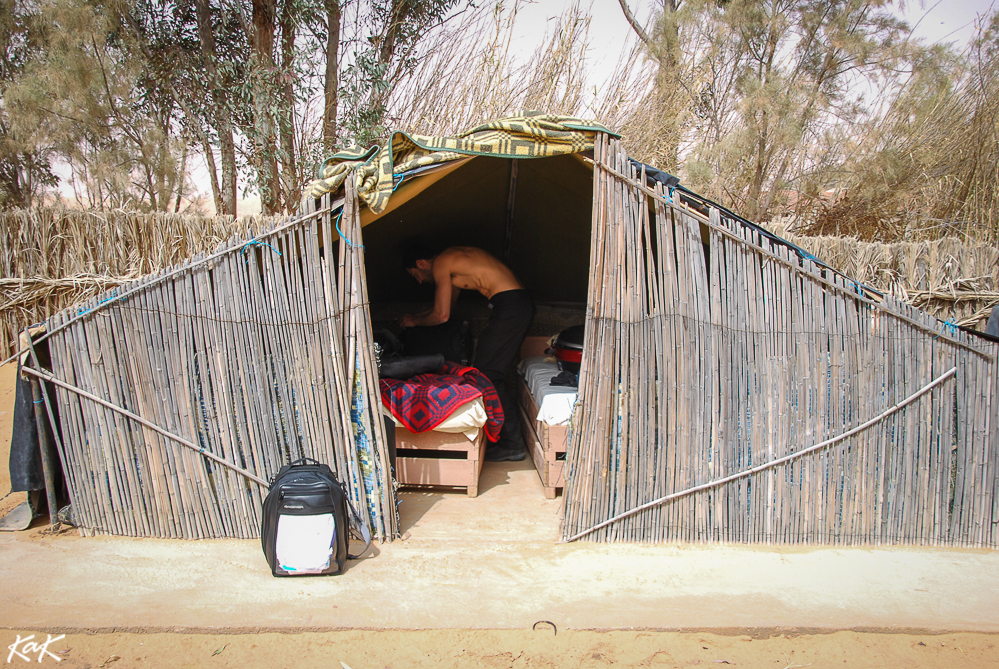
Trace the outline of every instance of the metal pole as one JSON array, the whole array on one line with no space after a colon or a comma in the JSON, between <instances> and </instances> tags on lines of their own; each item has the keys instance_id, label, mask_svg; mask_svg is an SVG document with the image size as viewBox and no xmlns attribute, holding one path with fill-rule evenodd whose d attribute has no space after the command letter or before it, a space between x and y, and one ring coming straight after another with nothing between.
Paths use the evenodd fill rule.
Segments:
<instances>
[{"instance_id":1,"label":"metal pole","mask_svg":"<svg viewBox=\"0 0 999 669\"><path fill-rule=\"evenodd\" d=\"M42 406L44 400L41 387L42 381L33 376L30 380L32 388L33 402L38 440L46 492L46 496L50 519L50 524L54 527L59 525L57 516L58 511L55 475L56 462L53 456L52 447L46 428L46 421Z\"/></svg>"},{"instance_id":2,"label":"metal pole","mask_svg":"<svg viewBox=\"0 0 999 669\"><path fill-rule=\"evenodd\" d=\"M140 416L107 401L82 389L67 383L54 376L46 370L39 370L25 367L24 371L32 375L97 403L109 409L134 420L166 437L172 441L178 443L199 453L219 464L232 470L268 489L268 482L255 475L212 453L183 437L170 432Z\"/></svg>"}]
</instances>

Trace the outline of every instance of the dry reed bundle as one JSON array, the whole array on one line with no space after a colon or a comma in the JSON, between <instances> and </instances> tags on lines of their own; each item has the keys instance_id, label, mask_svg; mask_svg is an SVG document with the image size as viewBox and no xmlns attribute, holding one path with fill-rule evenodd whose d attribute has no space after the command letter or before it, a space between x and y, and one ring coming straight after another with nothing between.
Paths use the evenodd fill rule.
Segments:
<instances>
[{"instance_id":1,"label":"dry reed bundle","mask_svg":"<svg viewBox=\"0 0 999 669\"><path fill-rule=\"evenodd\" d=\"M583 89L590 17L577 5L572 5L553 23L544 40L525 61L511 45L520 3L515 1L511 6L490 5L465 15L459 23L447 31L420 60L418 68L393 94L388 115L396 128L428 135L458 134L483 122L525 110L540 110L552 114L579 115L584 112Z\"/></svg>"},{"instance_id":2,"label":"dry reed bundle","mask_svg":"<svg viewBox=\"0 0 999 669\"><path fill-rule=\"evenodd\" d=\"M525 59L511 46L520 3L516 1L487 6L467 14L421 57L416 71L392 93L388 116L399 129L433 135L457 134L485 121L529 109L593 119L620 132L631 155L654 166L675 171L677 167L677 150L683 140L685 118L689 116L689 96L682 86L664 83L661 70L629 34L617 65L606 81L591 92L585 90L590 47L590 14L578 3L569 5L563 14L551 23L543 42Z\"/></svg>"},{"instance_id":3,"label":"dry reed bundle","mask_svg":"<svg viewBox=\"0 0 999 669\"><path fill-rule=\"evenodd\" d=\"M660 86L658 66L644 57L641 48L624 44L618 65L606 81L589 95L584 89L590 45L590 16L578 3L569 6L552 24L543 42L523 61L511 44L520 3L488 6L467 15L445 35L423 59L414 74L393 93L389 113L397 128L432 135L458 134L480 123L526 109L594 119L621 132L632 156L664 169L676 170L676 147L680 144L686 94L680 87Z\"/></svg>"},{"instance_id":4,"label":"dry reed bundle","mask_svg":"<svg viewBox=\"0 0 999 669\"><path fill-rule=\"evenodd\" d=\"M999 249L993 244L973 240L963 241L951 238L912 242L883 243L862 241L852 237L806 236L790 232L788 222L778 221L765 224L769 230L800 247L856 281L882 292L889 293L942 320L954 322L961 326L983 329L992 307L999 303Z\"/></svg>"},{"instance_id":5,"label":"dry reed bundle","mask_svg":"<svg viewBox=\"0 0 999 669\"><path fill-rule=\"evenodd\" d=\"M110 289L182 261L196 254L210 251L234 235L250 235L273 221L257 218L213 217L183 214L141 214L115 210L102 212L60 208L0 211L0 282L4 296L0 304L0 328L4 357L13 350L18 333L27 325L39 322L59 310L91 298Z\"/></svg>"}]
</instances>

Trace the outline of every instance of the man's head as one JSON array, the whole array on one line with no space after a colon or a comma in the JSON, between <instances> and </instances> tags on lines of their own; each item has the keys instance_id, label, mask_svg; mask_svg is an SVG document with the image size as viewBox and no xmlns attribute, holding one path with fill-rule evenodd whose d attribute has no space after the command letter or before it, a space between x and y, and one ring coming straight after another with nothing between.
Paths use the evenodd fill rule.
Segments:
<instances>
[{"instance_id":1,"label":"man's head","mask_svg":"<svg viewBox=\"0 0 999 669\"><path fill-rule=\"evenodd\" d=\"M408 242L403 248L403 260L406 271L420 283L429 282L433 282L432 268L435 255L426 245L418 242Z\"/></svg>"}]
</instances>

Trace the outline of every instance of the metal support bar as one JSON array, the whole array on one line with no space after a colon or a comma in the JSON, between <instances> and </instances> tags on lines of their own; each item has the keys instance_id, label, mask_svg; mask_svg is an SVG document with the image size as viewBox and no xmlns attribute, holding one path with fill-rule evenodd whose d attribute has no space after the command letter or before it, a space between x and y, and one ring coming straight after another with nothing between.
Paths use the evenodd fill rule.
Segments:
<instances>
[{"instance_id":1,"label":"metal support bar","mask_svg":"<svg viewBox=\"0 0 999 669\"><path fill-rule=\"evenodd\" d=\"M49 439L42 404L44 400L41 388L43 382L36 378L31 378L31 382L37 435L46 491L46 497L51 525L55 527L59 525L57 517L58 508L55 485L55 463L52 453L52 445Z\"/></svg>"},{"instance_id":2,"label":"metal support bar","mask_svg":"<svg viewBox=\"0 0 999 669\"><path fill-rule=\"evenodd\" d=\"M100 398L82 389L61 380L45 370L41 371L25 367L23 371L95 402L109 409L134 420L175 442L194 450L215 462L236 472L267 489L269 485L265 480L206 450L181 436L172 433L129 411Z\"/></svg>"}]
</instances>

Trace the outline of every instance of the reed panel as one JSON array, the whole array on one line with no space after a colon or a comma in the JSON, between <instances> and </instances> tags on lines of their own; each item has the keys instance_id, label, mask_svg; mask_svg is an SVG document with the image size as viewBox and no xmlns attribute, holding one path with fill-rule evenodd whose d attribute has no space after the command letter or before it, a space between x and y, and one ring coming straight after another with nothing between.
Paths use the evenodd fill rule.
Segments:
<instances>
[{"instance_id":1,"label":"reed panel","mask_svg":"<svg viewBox=\"0 0 999 669\"><path fill-rule=\"evenodd\" d=\"M230 464L266 482L285 464L306 457L330 464L346 485L348 495L376 536L384 540L398 533L395 504L380 413L366 398L378 398L363 269L363 247L335 233L328 201L322 210L277 224L273 229L221 245L219 249L126 284L53 317L48 324L53 374L65 384L58 389L69 492L83 533L188 538L259 536L261 503L266 492L260 484L219 462ZM348 202L338 228L361 239L356 205ZM82 389L161 428L153 429L76 391Z\"/></svg>"},{"instance_id":2,"label":"reed panel","mask_svg":"<svg viewBox=\"0 0 999 669\"><path fill-rule=\"evenodd\" d=\"M594 215L588 318L580 387L569 449L562 534L566 540L772 543L776 544L996 546L999 541L991 519L998 505L996 475L996 348L889 295L879 296L766 232L714 209L707 211L647 180L627 160L617 141L601 136L595 149Z\"/></svg>"}]
</instances>

